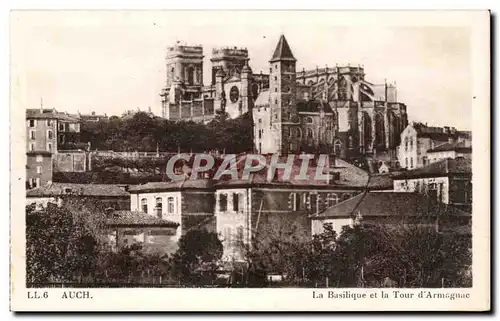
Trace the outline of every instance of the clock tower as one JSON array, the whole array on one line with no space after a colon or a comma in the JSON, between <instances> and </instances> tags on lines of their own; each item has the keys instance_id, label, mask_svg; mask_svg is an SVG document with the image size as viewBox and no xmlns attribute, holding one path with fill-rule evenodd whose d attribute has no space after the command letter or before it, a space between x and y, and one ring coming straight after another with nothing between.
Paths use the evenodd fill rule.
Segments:
<instances>
[{"instance_id":1,"label":"clock tower","mask_svg":"<svg viewBox=\"0 0 500 321\"><path fill-rule=\"evenodd\" d=\"M269 99L269 103L271 114L271 129L273 140L277 153L284 154L299 152L300 145L299 142L300 129L299 128L300 124L296 104L296 60L283 34L281 36L270 62Z\"/></svg>"}]
</instances>

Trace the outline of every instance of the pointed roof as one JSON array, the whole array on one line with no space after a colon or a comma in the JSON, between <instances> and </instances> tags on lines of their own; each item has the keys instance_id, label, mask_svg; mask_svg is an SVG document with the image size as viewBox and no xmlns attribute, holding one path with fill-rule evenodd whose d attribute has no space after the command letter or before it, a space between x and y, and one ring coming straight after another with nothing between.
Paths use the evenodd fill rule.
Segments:
<instances>
[{"instance_id":1,"label":"pointed roof","mask_svg":"<svg viewBox=\"0 0 500 321\"><path fill-rule=\"evenodd\" d=\"M281 35L281 36L275 50L270 62L273 62L283 60L296 61L284 35Z\"/></svg>"}]
</instances>

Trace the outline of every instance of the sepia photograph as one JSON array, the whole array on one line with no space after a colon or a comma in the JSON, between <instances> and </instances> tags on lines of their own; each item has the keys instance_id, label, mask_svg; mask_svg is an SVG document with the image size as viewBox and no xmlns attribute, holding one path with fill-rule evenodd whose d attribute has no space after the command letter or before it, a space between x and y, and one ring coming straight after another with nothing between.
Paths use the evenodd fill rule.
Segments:
<instances>
[{"instance_id":1,"label":"sepia photograph","mask_svg":"<svg viewBox=\"0 0 500 321\"><path fill-rule=\"evenodd\" d=\"M408 304L450 304L489 307L489 171L489 54L489 12L249 11L11 11L11 188L17 192L11 195L12 272L11 291L19 292L19 309L66 300L86 301L85 310L94 305L117 310L110 293L141 293L198 293L207 300L214 289L234 300L253 289L303 291L294 299L324 305L320 310L339 308L344 300L401 300ZM259 310L259 292L249 292L256 300L252 309ZM140 303L130 300L129 309L142 310ZM308 309L306 302L288 309ZM227 301L219 310L232 309ZM367 310L378 303L366 301Z\"/></svg>"}]
</instances>

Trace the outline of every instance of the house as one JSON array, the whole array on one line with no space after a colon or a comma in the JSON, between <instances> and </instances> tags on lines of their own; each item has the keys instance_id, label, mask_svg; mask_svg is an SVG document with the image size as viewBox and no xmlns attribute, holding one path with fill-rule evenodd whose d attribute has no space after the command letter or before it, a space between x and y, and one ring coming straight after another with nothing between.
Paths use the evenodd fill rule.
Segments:
<instances>
[{"instance_id":1,"label":"house","mask_svg":"<svg viewBox=\"0 0 500 321\"><path fill-rule=\"evenodd\" d=\"M47 184L51 182L53 177L53 162L52 153L47 151L29 151L25 154L27 155L26 172L26 189L36 188Z\"/></svg>"},{"instance_id":2,"label":"house","mask_svg":"<svg viewBox=\"0 0 500 321\"><path fill-rule=\"evenodd\" d=\"M58 112L54 109L26 109L26 153L27 157L26 180L26 189L41 187L52 181L54 155L60 150L78 142L80 129L79 119L68 114Z\"/></svg>"},{"instance_id":3,"label":"house","mask_svg":"<svg viewBox=\"0 0 500 321\"><path fill-rule=\"evenodd\" d=\"M342 231L344 226L353 226L357 224L366 225L383 225L396 226L399 224L409 224L426 225L434 227L439 231L450 232L450 227L462 230L465 228L470 231L471 214L452 206L448 206L422 194L409 192L388 192L374 191L360 194L352 198L333 206L318 214L311 215L310 218L312 222L312 234L321 234L324 230L324 224L331 224L338 236Z\"/></svg>"},{"instance_id":4,"label":"house","mask_svg":"<svg viewBox=\"0 0 500 321\"><path fill-rule=\"evenodd\" d=\"M26 200L27 206L34 203L40 206L45 206L50 202L62 205L65 199L87 200L90 202L101 204L105 208L111 208L117 210L130 210L130 195L127 190L126 186L111 184L84 184L62 183L51 183L32 189L26 191Z\"/></svg>"},{"instance_id":5,"label":"house","mask_svg":"<svg viewBox=\"0 0 500 321\"><path fill-rule=\"evenodd\" d=\"M314 179L314 174L317 168L312 165L308 170L308 176L312 179L297 179L301 166L294 163L290 178L285 178L283 169L278 169L276 174L271 180L267 180L268 166L257 172L252 173L246 178L241 176L247 155L239 155L237 161L238 178L233 178L229 175L223 175L216 179L210 175L195 179L185 178L179 181L161 182L153 182L129 187L131 211L142 213L179 224L174 239L178 239L189 230L202 228L218 233L224 249L223 259L226 261L243 260L246 247L257 241L260 236L270 233L279 226L286 229L294 225L305 240L311 238L309 214L322 212L326 208L361 193L367 187L372 190L391 190L394 185L389 175L378 175L370 180L367 172L353 165L338 159L334 160L330 168L331 179L327 180Z\"/></svg>"},{"instance_id":6,"label":"house","mask_svg":"<svg viewBox=\"0 0 500 321\"><path fill-rule=\"evenodd\" d=\"M145 250L161 254L174 252L177 248L177 230L179 223L140 212L134 211L115 211L108 214L105 224L107 231L109 243L114 251L126 246L136 243L142 244Z\"/></svg>"},{"instance_id":7,"label":"house","mask_svg":"<svg viewBox=\"0 0 500 321\"><path fill-rule=\"evenodd\" d=\"M309 240L311 236L311 223L309 219L309 215L322 212L327 208L361 193L366 188L373 190L383 190L392 189L392 181L388 175L380 175L371 181L366 172L355 166L339 159L335 159L330 168L331 180L320 180L312 178L317 167L309 168L308 175L311 179L303 180L295 178L301 166L293 166L290 179L284 179L284 171L278 170L276 176L271 181L267 180L267 167L260 171L249 175L248 179L222 179L215 183L215 207L216 227L224 247L224 260L243 260L247 246L260 241L269 234L286 233L293 232L300 239Z\"/></svg>"},{"instance_id":8,"label":"house","mask_svg":"<svg viewBox=\"0 0 500 321\"><path fill-rule=\"evenodd\" d=\"M139 212L157 218L174 222L179 225L175 235L175 241L191 229L206 229L215 233L214 206L214 197L213 182L209 179L204 179L194 180L186 179L181 181L161 182L150 182L145 184L133 186L129 188L130 209L134 212Z\"/></svg>"},{"instance_id":9,"label":"house","mask_svg":"<svg viewBox=\"0 0 500 321\"><path fill-rule=\"evenodd\" d=\"M472 149L471 145L465 142L446 142L428 150L427 151L427 156L429 163L431 163L445 159L450 158L450 159L461 158L465 158L472 159Z\"/></svg>"},{"instance_id":10,"label":"house","mask_svg":"<svg viewBox=\"0 0 500 321\"><path fill-rule=\"evenodd\" d=\"M405 128L401 134L401 142L397 150L399 164L400 168L413 169L421 167L430 163L429 155L427 155L428 151L446 143L453 144L457 143L464 147L471 147L472 139L472 135L470 131L459 131L454 128L446 127L431 127L421 123L412 123Z\"/></svg>"},{"instance_id":11,"label":"house","mask_svg":"<svg viewBox=\"0 0 500 321\"><path fill-rule=\"evenodd\" d=\"M424 194L442 203L452 205L470 213L472 206L472 176L471 159L461 158L447 158L416 169L393 174L394 192L416 192Z\"/></svg>"}]
</instances>

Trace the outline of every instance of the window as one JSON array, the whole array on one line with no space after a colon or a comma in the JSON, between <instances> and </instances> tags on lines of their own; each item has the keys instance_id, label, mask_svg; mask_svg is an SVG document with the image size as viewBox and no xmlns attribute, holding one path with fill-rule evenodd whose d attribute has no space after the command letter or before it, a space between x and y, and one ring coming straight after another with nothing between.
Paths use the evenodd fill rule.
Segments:
<instances>
[{"instance_id":1,"label":"window","mask_svg":"<svg viewBox=\"0 0 500 321\"><path fill-rule=\"evenodd\" d=\"M427 156L423 156L425 157L422 157L422 162L424 166L427 165L428 159L427 161Z\"/></svg>"},{"instance_id":2,"label":"window","mask_svg":"<svg viewBox=\"0 0 500 321\"><path fill-rule=\"evenodd\" d=\"M59 142L60 144L64 144L65 138L64 140L65 136L64 135L60 135L59 138Z\"/></svg>"},{"instance_id":3,"label":"window","mask_svg":"<svg viewBox=\"0 0 500 321\"><path fill-rule=\"evenodd\" d=\"M275 92L278 92L278 88L276 86L275 88Z\"/></svg>"},{"instance_id":4,"label":"window","mask_svg":"<svg viewBox=\"0 0 500 321\"><path fill-rule=\"evenodd\" d=\"M338 195L334 193L328 193L327 196L327 206L329 207L333 206L337 204L339 200Z\"/></svg>"},{"instance_id":5,"label":"window","mask_svg":"<svg viewBox=\"0 0 500 321\"><path fill-rule=\"evenodd\" d=\"M405 137L405 151L408 151L408 137Z\"/></svg>"},{"instance_id":6,"label":"window","mask_svg":"<svg viewBox=\"0 0 500 321\"><path fill-rule=\"evenodd\" d=\"M274 80L277 81L277 76L276 77L275 75Z\"/></svg>"},{"instance_id":7,"label":"window","mask_svg":"<svg viewBox=\"0 0 500 321\"><path fill-rule=\"evenodd\" d=\"M54 139L53 138L53 132L50 130L48 130L47 133L47 138L50 140Z\"/></svg>"},{"instance_id":8,"label":"window","mask_svg":"<svg viewBox=\"0 0 500 321\"><path fill-rule=\"evenodd\" d=\"M36 138L35 132L36 131L32 130L30 132L30 139L35 140Z\"/></svg>"},{"instance_id":9,"label":"window","mask_svg":"<svg viewBox=\"0 0 500 321\"><path fill-rule=\"evenodd\" d=\"M276 112L275 114L275 120L279 119L278 118L278 114Z\"/></svg>"},{"instance_id":10,"label":"window","mask_svg":"<svg viewBox=\"0 0 500 321\"><path fill-rule=\"evenodd\" d=\"M52 143L47 143L47 151L52 152Z\"/></svg>"},{"instance_id":11,"label":"window","mask_svg":"<svg viewBox=\"0 0 500 321\"><path fill-rule=\"evenodd\" d=\"M301 138L302 136L302 132L300 128L297 128L296 134L297 132L297 138Z\"/></svg>"},{"instance_id":12,"label":"window","mask_svg":"<svg viewBox=\"0 0 500 321\"><path fill-rule=\"evenodd\" d=\"M47 119L47 125L48 127L52 127L53 125L53 120L51 119Z\"/></svg>"},{"instance_id":13,"label":"window","mask_svg":"<svg viewBox=\"0 0 500 321\"><path fill-rule=\"evenodd\" d=\"M64 123L59 123L59 129L60 131L64 131L65 127Z\"/></svg>"},{"instance_id":14,"label":"window","mask_svg":"<svg viewBox=\"0 0 500 321\"><path fill-rule=\"evenodd\" d=\"M316 194L310 194L309 199L309 207L311 211L311 213L317 213L318 209L317 203L318 201L318 195Z\"/></svg>"},{"instance_id":15,"label":"window","mask_svg":"<svg viewBox=\"0 0 500 321\"><path fill-rule=\"evenodd\" d=\"M30 143L29 145L29 149L30 151L34 151L35 149L35 144L34 143Z\"/></svg>"},{"instance_id":16,"label":"window","mask_svg":"<svg viewBox=\"0 0 500 321\"><path fill-rule=\"evenodd\" d=\"M41 163L39 162L43 162L43 156L41 155L37 155L36 158L36 162Z\"/></svg>"},{"instance_id":17,"label":"window","mask_svg":"<svg viewBox=\"0 0 500 321\"><path fill-rule=\"evenodd\" d=\"M244 240L244 229L241 225L237 227L237 231L236 240L237 245L241 246L243 244Z\"/></svg>"},{"instance_id":18,"label":"window","mask_svg":"<svg viewBox=\"0 0 500 321\"><path fill-rule=\"evenodd\" d=\"M168 197L167 200L167 210L168 214L174 214L175 210L175 201L174 197Z\"/></svg>"},{"instance_id":19,"label":"window","mask_svg":"<svg viewBox=\"0 0 500 321\"><path fill-rule=\"evenodd\" d=\"M240 197L239 197L240 195L236 193L234 193L233 196L233 211L238 212L240 211L239 205Z\"/></svg>"},{"instance_id":20,"label":"window","mask_svg":"<svg viewBox=\"0 0 500 321\"><path fill-rule=\"evenodd\" d=\"M300 199L297 195L296 193L290 193L289 198L289 208L294 211L298 210L300 207Z\"/></svg>"},{"instance_id":21,"label":"window","mask_svg":"<svg viewBox=\"0 0 500 321\"><path fill-rule=\"evenodd\" d=\"M405 168L408 168L408 158L405 158Z\"/></svg>"},{"instance_id":22,"label":"window","mask_svg":"<svg viewBox=\"0 0 500 321\"><path fill-rule=\"evenodd\" d=\"M143 213L148 213L148 207L147 200L146 198L142 198L141 201L141 209Z\"/></svg>"},{"instance_id":23,"label":"window","mask_svg":"<svg viewBox=\"0 0 500 321\"><path fill-rule=\"evenodd\" d=\"M310 123L309 124L313 123L313 121L312 117L306 117L306 123Z\"/></svg>"},{"instance_id":24,"label":"window","mask_svg":"<svg viewBox=\"0 0 500 321\"><path fill-rule=\"evenodd\" d=\"M410 158L410 169L413 168L413 158L414 157Z\"/></svg>"},{"instance_id":25,"label":"window","mask_svg":"<svg viewBox=\"0 0 500 321\"><path fill-rule=\"evenodd\" d=\"M307 137L308 139L312 139L313 137L313 132L311 128L308 128L307 131Z\"/></svg>"},{"instance_id":26,"label":"window","mask_svg":"<svg viewBox=\"0 0 500 321\"><path fill-rule=\"evenodd\" d=\"M410 150L413 150L413 140L410 140Z\"/></svg>"},{"instance_id":27,"label":"window","mask_svg":"<svg viewBox=\"0 0 500 321\"><path fill-rule=\"evenodd\" d=\"M29 127L33 128L36 127L36 120L32 119L30 119L29 122Z\"/></svg>"},{"instance_id":28,"label":"window","mask_svg":"<svg viewBox=\"0 0 500 321\"><path fill-rule=\"evenodd\" d=\"M275 100L275 104L278 104L278 100L276 98Z\"/></svg>"},{"instance_id":29,"label":"window","mask_svg":"<svg viewBox=\"0 0 500 321\"><path fill-rule=\"evenodd\" d=\"M162 218L162 199L161 197L157 197L156 200L156 204L155 208L156 212L158 218Z\"/></svg>"},{"instance_id":30,"label":"window","mask_svg":"<svg viewBox=\"0 0 500 321\"><path fill-rule=\"evenodd\" d=\"M37 174L41 174L42 172L42 167L41 166L37 166L36 169Z\"/></svg>"},{"instance_id":31,"label":"window","mask_svg":"<svg viewBox=\"0 0 500 321\"><path fill-rule=\"evenodd\" d=\"M227 211L227 195L225 194L220 194L219 199L219 208L221 212L223 212Z\"/></svg>"}]
</instances>

